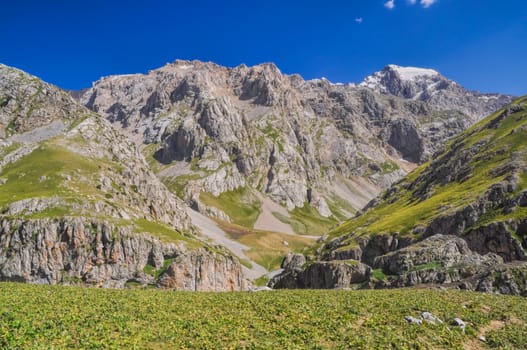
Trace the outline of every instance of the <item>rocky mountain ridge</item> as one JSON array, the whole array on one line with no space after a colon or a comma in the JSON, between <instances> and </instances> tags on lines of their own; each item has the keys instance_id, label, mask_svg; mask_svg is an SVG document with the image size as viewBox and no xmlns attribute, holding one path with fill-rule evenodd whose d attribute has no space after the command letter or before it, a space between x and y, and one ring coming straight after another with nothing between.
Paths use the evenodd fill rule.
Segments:
<instances>
[{"instance_id":1,"label":"rocky mountain ridge","mask_svg":"<svg viewBox=\"0 0 527 350\"><path fill-rule=\"evenodd\" d=\"M247 288L242 269L262 270L254 261L273 270L273 261L288 248L299 250L341 220L351 216L372 198L439 149L448 138L468 126L477 116L433 106L427 102L378 93L369 88L329 83L326 79L306 81L297 75L283 75L274 64L229 68L197 61L177 61L150 73L104 78L77 96L91 111L82 106L64 92L16 69L0 66L0 206L3 221L0 235L8 253L0 262L0 273L5 279L52 283L74 283L121 287L136 283L191 290L238 290ZM215 233L207 232L213 243L206 242L190 220L188 206L219 220L219 226L196 215L203 230L214 226ZM214 246L215 237L224 242L235 240L237 250L248 248L243 256L259 260L240 262L222 247ZM367 265L356 265L349 277L369 271ZM328 264L313 266L312 276L319 276ZM72 237L78 235L82 248ZM39 257L27 263L29 256Z\"/></svg>"},{"instance_id":2,"label":"rocky mountain ridge","mask_svg":"<svg viewBox=\"0 0 527 350\"><path fill-rule=\"evenodd\" d=\"M283 75L274 64L228 68L198 61L177 61L145 74L106 77L96 82L81 97L82 103L120 127L139 144L144 144L145 154L159 165L158 177L190 205L203 213L228 221L233 220L222 207L208 205L203 198L203 192L217 196L243 188L268 198L292 211L311 206L323 217L344 218L363 206L380 191L405 175L415 164L424 161L448 139L470 125L481 114L481 110L474 110L473 106L482 104L487 109L498 108L511 97L497 95L486 102L475 93L467 98L449 99L452 103L433 103L377 93L369 87L335 84L323 79L306 81L298 75ZM466 90L449 89L449 96L456 93L467 95Z\"/></svg>"}]
</instances>

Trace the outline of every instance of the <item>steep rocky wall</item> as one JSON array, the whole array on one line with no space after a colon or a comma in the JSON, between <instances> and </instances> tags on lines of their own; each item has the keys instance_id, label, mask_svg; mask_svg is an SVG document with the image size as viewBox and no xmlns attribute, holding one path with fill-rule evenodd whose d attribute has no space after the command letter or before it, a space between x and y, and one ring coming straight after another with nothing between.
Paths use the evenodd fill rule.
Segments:
<instances>
[{"instance_id":1,"label":"steep rocky wall","mask_svg":"<svg viewBox=\"0 0 527 350\"><path fill-rule=\"evenodd\" d=\"M245 290L247 286L239 262L232 257L215 252L205 248L190 249L183 243L166 243L145 234L134 234L127 228L101 222L92 222L81 218L69 219L55 219L25 220L2 218L0 222L0 279L33 283L56 284L76 284L115 288L124 287L128 281L179 290L204 291L226 291Z\"/></svg>"}]
</instances>

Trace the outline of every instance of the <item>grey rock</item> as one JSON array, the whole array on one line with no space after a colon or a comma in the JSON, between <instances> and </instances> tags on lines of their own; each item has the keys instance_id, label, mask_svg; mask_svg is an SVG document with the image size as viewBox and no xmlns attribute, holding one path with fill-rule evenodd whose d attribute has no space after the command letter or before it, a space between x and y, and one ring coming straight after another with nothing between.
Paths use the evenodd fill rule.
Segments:
<instances>
[{"instance_id":1,"label":"grey rock","mask_svg":"<svg viewBox=\"0 0 527 350\"><path fill-rule=\"evenodd\" d=\"M405 320L409 323L413 324L420 325L423 323L423 320L419 318L416 318L412 316L405 316Z\"/></svg>"},{"instance_id":2,"label":"grey rock","mask_svg":"<svg viewBox=\"0 0 527 350\"><path fill-rule=\"evenodd\" d=\"M466 324L464 321L459 318L454 318L453 322L452 320L452 325L459 327L463 332L465 332Z\"/></svg>"},{"instance_id":3,"label":"grey rock","mask_svg":"<svg viewBox=\"0 0 527 350\"><path fill-rule=\"evenodd\" d=\"M373 264L373 268L381 268L391 274L402 274L411 271L414 267L434 263L443 268L446 268L458 265L481 265L485 264L489 265L498 264L504 262L500 258L493 255L483 256L473 253L468 247L467 243L464 239L454 236L448 236L437 234L406 248L400 249L394 252L376 257Z\"/></svg>"},{"instance_id":4,"label":"grey rock","mask_svg":"<svg viewBox=\"0 0 527 350\"><path fill-rule=\"evenodd\" d=\"M290 270L286 270L280 274L271 279L269 286L275 289L287 288L292 289L298 288L317 289L343 289L348 288L353 284L359 284L368 281L371 271L368 266L357 261L339 261L323 262L319 261L311 264L304 270L298 269Z\"/></svg>"},{"instance_id":5,"label":"grey rock","mask_svg":"<svg viewBox=\"0 0 527 350\"><path fill-rule=\"evenodd\" d=\"M306 261L305 256L301 254L297 254L290 252L285 256L281 264L281 268L285 270L291 270L300 269L305 265Z\"/></svg>"},{"instance_id":6,"label":"grey rock","mask_svg":"<svg viewBox=\"0 0 527 350\"><path fill-rule=\"evenodd\" d=\"M435 316L429 312L424 312L421 314L421 318L426 322L431 324L435 324L437 323L442 324L443 322L441 319Z\"/></svg>"},{"instance_id":7,"label":"grey rock","mask_svg":"<svg viewBox=\"0 0 527 350\"><path fill-rule=\"evenodd\" d=\"M425 158L425 144L416 126L411 121L401 118L393 120L389 125L388 135L388 143L396 149L400 151L404 159L408 160L415 163L421 163Z\"/></svg>"}]
</instances>

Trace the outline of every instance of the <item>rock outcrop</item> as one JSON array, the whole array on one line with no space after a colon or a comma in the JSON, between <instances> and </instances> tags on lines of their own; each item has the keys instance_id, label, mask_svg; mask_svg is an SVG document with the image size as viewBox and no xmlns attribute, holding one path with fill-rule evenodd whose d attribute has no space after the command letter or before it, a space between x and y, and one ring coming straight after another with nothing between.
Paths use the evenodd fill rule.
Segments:
<instances>
[{"instance_id":1,"label":"rock outcrop","mask_svg":"<svg viewBox=\"0 0 527 350\"><path fill-rule=\"evenodd\" d=\"M47 125L54 121L61 120L66 122L70 122L80 116L90 114L87 110L77 103L74 100L69 94L43 81L20 70L0 64L0 140L11 134L16 133L24 132Z\"/></svg>"},{"instance_id":2,"label":"rock outcrop","mask_svg":"<svg viewBox=\"0 0 527 350\"><path fill-rule=\"evenodd\" d=\"M200 248L191 249L183 242L167 243L148 235L133 233L130 227L113 225L108 223L91 221L81 218L26 220L9 219L3 218L0 222L0 280L50 284L69 284L116 288L123 288L129 283L137 283L179 290L204 291L228 291L245 290L247 286L239 262L225 253L215 252Z\"/></svg>"},{"instance_id":3,"label":"rock outcrop","mask_svg":"<svg viewBox=\"0 0 527 350\"><path fill-rule=\"evenodd\" d=\"M319 261L313 263L304 268L293 268L286 266L284 272L270 281L269 286L273 288L286 288L293 289L297 288L316 289L346 289L353 285L360 284L368 281L371 273L371 268L364 264L354 260L338 261L336 260L327 262Z\"/></svg>"}]
</instances>

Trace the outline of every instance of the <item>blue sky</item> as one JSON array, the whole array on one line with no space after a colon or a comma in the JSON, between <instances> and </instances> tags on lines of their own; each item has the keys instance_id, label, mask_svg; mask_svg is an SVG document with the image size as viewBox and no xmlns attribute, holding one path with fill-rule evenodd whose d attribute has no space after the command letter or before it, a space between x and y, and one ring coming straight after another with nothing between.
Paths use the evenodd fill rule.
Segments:
<instances>
[{"instance_id":1,"label":"blue sky","mask_svg":"<svg viewBox=\"0 0 527 350\"><path fill-rule=\"evenodd\" d=\"M527 0L317 0L214 1L204 0L181 1L171 0L93 0L89 1L59 0L38 1L24 0L0 0L0 62L23 69L63 88L76 89L91 86L91 82L105 75L144 72L177 59L199 59L233 67L241 63L249 65L272 61L285 73L300 73L306 80L323 76L335 82L359 82L367 75L391 63L432 68L467 87L485 92L502 92L520 95L527 94Z\"/></svg>"}]
</instances>

